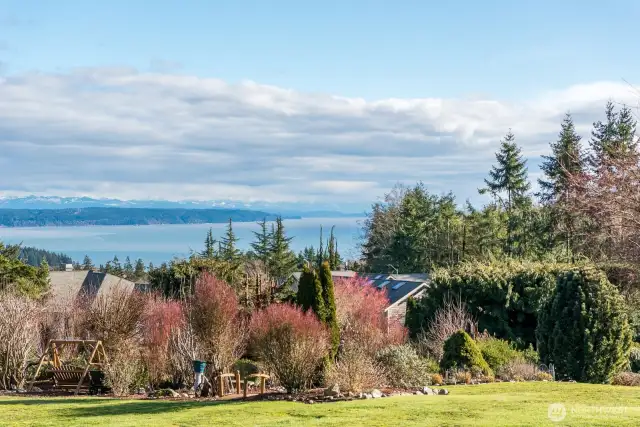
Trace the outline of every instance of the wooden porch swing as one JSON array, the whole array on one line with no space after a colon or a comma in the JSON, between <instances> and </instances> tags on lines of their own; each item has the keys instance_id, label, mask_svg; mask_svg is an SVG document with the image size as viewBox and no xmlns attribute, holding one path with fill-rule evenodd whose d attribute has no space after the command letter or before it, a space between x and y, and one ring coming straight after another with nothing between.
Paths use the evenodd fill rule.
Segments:
<instances>
[{"instance_id":1,"label":"wooden porch swing","mask_svg":"<svg viewBox=\"0 0 640 427\"><path fill-rule=\"evenodd\" d=\"M40 358L36 371L29 385L29 389L32 389L42 367L45 363L51 367L50 371L53 373L54 383L54 387L62 389L71 389L76 388L74 394L78 395L81 389L90 389L91 385L91 379L90 370L93 366L95 371L102 372L102 368L108 363L107 357L103 346L101 340L84 340L69 339L65 340L50 340L44 352ZM90 355L84 367L80 368L71 367L61 362L58 349L66 346L74 346L78 349L82 346Z\"/></svg>"}]
</instances>

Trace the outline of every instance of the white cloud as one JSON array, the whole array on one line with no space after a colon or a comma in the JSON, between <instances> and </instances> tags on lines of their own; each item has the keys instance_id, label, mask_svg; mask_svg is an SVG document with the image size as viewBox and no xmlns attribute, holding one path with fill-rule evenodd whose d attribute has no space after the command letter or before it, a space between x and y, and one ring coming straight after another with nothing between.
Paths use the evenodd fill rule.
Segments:
<instances>
[{"instance_id":1,"label":"white cloud","mask_svg":"<svg viewBox=\"0 0 640 427\"><path fill-rule=\"evenodd\" d=\"M592 122L600 118L607 98L636 105L639 95L625 83L599 82L574 86L517 103L486 99L391 99L372 101L320 94L311 94L250 82L232 85L220 80L113 68L89 68L61 74L36 73L7 76L0 83L0 190L7 194L85 195L122 198L211 199L225 198L250 201L353 202L370 203L396 182L425 181L435 192L454 190L461 199L473 196L494 159L493 154L501 138L511 127L529 160L534 175L538 159L558 132L565 111L575 114L579 130L587 136Z\"/></svg>"}]
</instances>

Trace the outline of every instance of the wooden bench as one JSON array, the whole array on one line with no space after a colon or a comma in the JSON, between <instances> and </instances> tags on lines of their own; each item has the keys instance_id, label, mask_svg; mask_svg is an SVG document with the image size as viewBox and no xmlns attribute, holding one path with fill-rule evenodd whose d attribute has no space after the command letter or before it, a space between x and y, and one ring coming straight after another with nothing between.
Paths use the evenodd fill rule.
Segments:
<instances>
[{"instance_id":1,"label":"wooden bench","mask_svg":"<svg viewBox=\"0 0 640 427\"><path fill-rule=\"evenodd\" d=\"M65 368L52 368L51 371L53 373L55 386L57 388L68 389L77 388L80 383L80 387L81 388L88 389L92 383L88 373L83 378L81 377L85 374L85 370L81 369Z\"/></svg>"}]
</instances>

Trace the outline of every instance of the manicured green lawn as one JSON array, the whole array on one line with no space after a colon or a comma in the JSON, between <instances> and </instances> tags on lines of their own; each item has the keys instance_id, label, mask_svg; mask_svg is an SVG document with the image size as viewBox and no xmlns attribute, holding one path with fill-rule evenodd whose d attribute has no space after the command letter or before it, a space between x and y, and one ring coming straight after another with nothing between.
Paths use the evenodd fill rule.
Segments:
<instances>
[{"instance_id":1,"label":"manicured green lawn","mask_svg":"<svg viewBox=\"0 0 640 427\"><path fill-rule=\"evenodd\" d=\"M84 397L78 398L26 398L18 396L0 398L0 425L101 426L187 426L206 425L269 426L273 425L382 426L477 425L497 426L504 425L602 425L640 425L640 389L636 388L599 385L556 383L503 383L486 385L449 387L451 394L447 396L402 396L372 400L308 405L290 402L207 402L152 400L124 400ZM565 420L555 423L550 420L548 414L549 404L562 403L566 412Z\"/></svg>"}]
</instances>

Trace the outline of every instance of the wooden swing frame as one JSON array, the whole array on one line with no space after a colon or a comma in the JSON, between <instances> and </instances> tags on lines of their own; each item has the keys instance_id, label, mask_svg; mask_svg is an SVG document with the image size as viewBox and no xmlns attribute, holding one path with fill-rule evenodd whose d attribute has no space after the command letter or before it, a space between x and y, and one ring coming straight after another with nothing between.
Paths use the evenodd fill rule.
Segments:
<instances>
[{"instance_id":1,"label":"wooden swing frame","mask_svg":"<svg viewBox=\"0 0 640 427\"><path fill-rule=\"evenodd\" d=\"M54 378L55 376L55 371L71 374L81 374L75 389L75 395L79 394L82 385L92 366L103 368L108 362L107 356L102 343L100 340L85 340L70 339L66 340L50 340L44 352L40 358L36 371L28 387L32 389L35 381L42 367L46 363L54 367ZM58 349L66 346L74 346L77 348L81 346L90 351L86 366L82 369L67 370L63 371L63 365L60 359Z\"/></svg>"}]
</instances>

